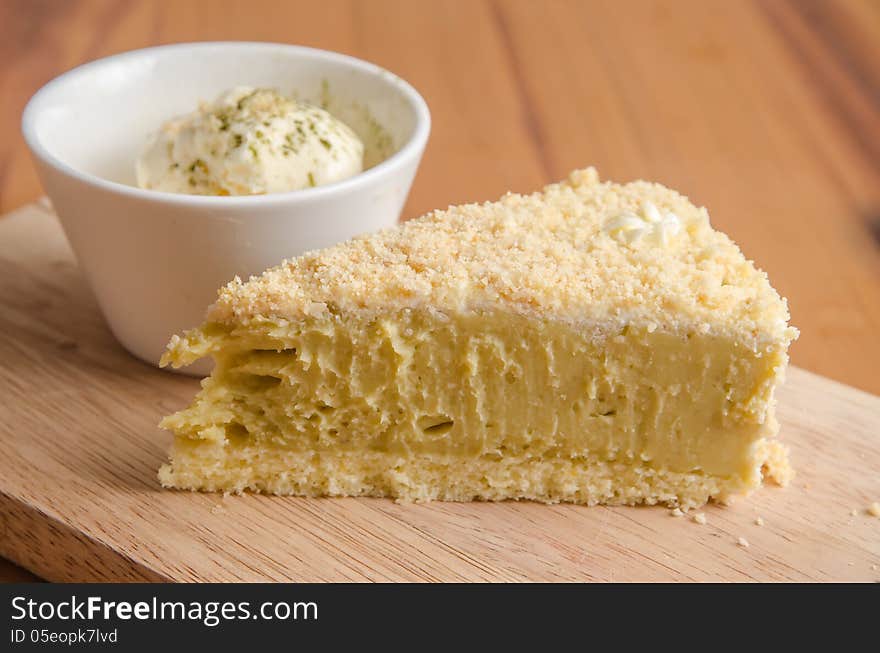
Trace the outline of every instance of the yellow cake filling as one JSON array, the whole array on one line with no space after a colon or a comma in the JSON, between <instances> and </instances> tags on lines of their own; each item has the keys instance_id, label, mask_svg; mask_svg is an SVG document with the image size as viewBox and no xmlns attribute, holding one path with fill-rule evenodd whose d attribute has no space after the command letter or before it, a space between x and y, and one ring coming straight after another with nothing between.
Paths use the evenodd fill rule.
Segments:
<instances>
[{"instance_id":1,"label":"yellow cake filling","mask_svg":"<svg viewBox=\"0 0 880 653\"><path fill-rule=\"evenodd\" d=\"M237 329L214 323L198 333L188 345L216 356L217 366L192 408L165 419L163 425L177 434L172 464L162 469L162 482L179 487L305 494L385 495L407 500L525 498L545 501L682 503L689 505L758 487L767 455L759 444L777 428L768 414L772 392L786 359L784 350L748 351L744 344L696 333L673 334L628 327L602 339L566 323L533 320L514 313L476 312L453 315L409 309L365 320L342 320L333 315L300 321L256 320ZM635 492L624 493L610 480L622 470L640 479Z\"/></svg>"}]
</instances>

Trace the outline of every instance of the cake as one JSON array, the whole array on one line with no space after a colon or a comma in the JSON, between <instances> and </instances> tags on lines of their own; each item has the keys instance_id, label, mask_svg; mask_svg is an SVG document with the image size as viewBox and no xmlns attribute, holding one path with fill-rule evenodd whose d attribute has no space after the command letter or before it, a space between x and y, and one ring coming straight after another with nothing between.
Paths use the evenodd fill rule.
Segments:
<instances>
[{"instance_id":1,"label":"cake","mask_svg":"<svg viewBox=\"0 0 880 653\"><path fill-rule=\"evenodd\" d=\"M318 496L383 496L403 501L520 499L588 504L664 504L686 508L751 492L768 476L784 485L791 473L774 414L774 391L783 378L796 330L788 325L787 303L729 238L711 227L707 211L657 183L603 183L591 168L531 195L507 194L497 202L450 207L386 230L289 260L246 282L236 279L220 290L203 326L171 339L161 364L180 366L211 355L216 364L191 406L165 418L161 425L175 434L169 463L158 473L163 486L196 490Z\"/></svg>"}]
</instances>

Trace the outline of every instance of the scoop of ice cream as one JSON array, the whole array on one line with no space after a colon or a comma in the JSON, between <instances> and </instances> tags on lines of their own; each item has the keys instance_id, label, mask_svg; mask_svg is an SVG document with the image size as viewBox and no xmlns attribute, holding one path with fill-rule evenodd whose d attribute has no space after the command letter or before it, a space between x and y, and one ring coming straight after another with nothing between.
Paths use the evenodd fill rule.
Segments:
<instances>
[{"instance_id":1,"label":"scoop of ice cream","mask_svg":"<svg viewBox=\"0 0 880 653\"><path fill-rule=\"evenodd\" d=\"M274 90L237 87L225 93L212 103L202 104L196 112L167 121L150 139L145 150L136 163L137 184L142 188L178 193L206 195L247 195L282 192L326 184L344 179L362 171L364 147L362 142L348 126L321 108L291 99Z\"/></svg>"}]
</instances>

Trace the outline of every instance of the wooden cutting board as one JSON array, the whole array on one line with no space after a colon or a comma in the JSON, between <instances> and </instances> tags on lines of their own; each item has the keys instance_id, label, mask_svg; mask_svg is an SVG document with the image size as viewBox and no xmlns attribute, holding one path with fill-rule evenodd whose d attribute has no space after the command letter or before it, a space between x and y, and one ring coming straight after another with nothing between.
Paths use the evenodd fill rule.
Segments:
<instances>
[{"instance_id":1,"label":"wooden cutting board","mask_svg":"<svg viewBox=\"0 0 880 653\"><path fill-rule=\"evenodd\" d=\"M752 581L880 581L880 520L865 509L880 498L880 398L794 368L780 396L779 414L798 476L788 489L768 487L730 507L707 506L705 526L661 508L588 508L567 505L547 506L524 502L402 505L379 499L316 499L213 495L161 490L155 476L170 443L170 435L155 428L160 416L188 404L199 382L155 369L128 356L109 333L48 205L31 205L0 221L0 554L50 580L311 581L587 581Z\"/></svg>"}]
</instances>

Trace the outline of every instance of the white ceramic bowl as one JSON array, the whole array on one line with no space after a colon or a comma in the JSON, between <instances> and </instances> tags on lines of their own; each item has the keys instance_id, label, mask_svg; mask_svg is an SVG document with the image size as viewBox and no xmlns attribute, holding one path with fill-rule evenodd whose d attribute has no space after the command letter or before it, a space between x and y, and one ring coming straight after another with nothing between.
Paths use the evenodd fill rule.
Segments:
<instances>
[{"instance_id":1,"label":"white ceramic bowl","mask_svg":"<svg viewBox=\"0 0 880 653\"><path fill-rule=\"evenodd\" d=\"M128 52L83 65L53 80L37 92L24 110L22 128L42 181L112 331L125 348L138 357L155 365L171 335L200 323L218 288L237 275L247 278L289 257L395 224L406 199L430 131L430 115L424 100L409 84L377 66L342 54L302 47L268 43L218 42L173 45ZM308 101L330 100L329 109L367 139L377 123L391 140L393 154L358 175L342 181L310 189L259 196L223 197L194 196L144 190L134 187L134 164L149 134L172 116L193 111L201 100L212 100L225 90L240 85L277 88ZM204 374L209 366L188 367L190 373Z\"/></svg>"}]
</instances>

